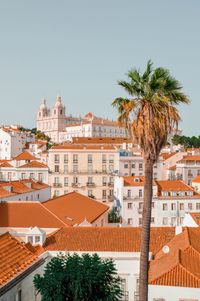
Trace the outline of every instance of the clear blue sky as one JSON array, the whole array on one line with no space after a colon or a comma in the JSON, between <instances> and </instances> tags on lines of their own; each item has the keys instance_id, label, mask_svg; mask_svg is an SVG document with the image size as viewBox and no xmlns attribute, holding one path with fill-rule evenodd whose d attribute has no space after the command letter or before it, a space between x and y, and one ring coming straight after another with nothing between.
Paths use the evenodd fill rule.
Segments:
<instances>
[{"instance_id":1,"label":"clear blue sky","mask_svg":"<svg viewBox=\"0 0 200 301\"><path fill-rule=\"evenodd\" d=\"M97 115L113 118L117 115L110 104L115 97L126 95L117 84L117 80L126 78L125 74L133 66L143 69L147 60L151 58L157 66L164 66L169 68L174 76L183 84L185 93L190 96L192 102L190 106L180 107L183 121L181 127L186 135L200 135L199 116L200 110L199 99L200 77L200 0L151 0L99 0L1 0L0 8L0 124L19 123L32 128L35 124L36 112L39 106L41 98L45 96L49 104L54 104L56 95L60 93L66 105L68 113L79 115L92 111Z\"/></svg>"}]
</instances>

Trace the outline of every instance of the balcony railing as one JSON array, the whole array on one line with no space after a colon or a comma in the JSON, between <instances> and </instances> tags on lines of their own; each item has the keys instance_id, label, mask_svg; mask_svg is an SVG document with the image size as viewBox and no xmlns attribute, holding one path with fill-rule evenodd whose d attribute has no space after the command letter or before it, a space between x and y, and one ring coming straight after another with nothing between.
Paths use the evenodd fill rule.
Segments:
<instances>
[{"instance_id":1,"label":"balcony railing","mask_svg":"<svg viewBox=\"0 0 200 301\"><path fill-rule=\"evenodd\" d=\"M72 187L79 187L81 185L78 183L72 183Z\"/></svg>"},{"instance_id":2,"label":"balcony railing","mask_svg":"<svg viewBox=\"0 0 200 301\"><path fill-rule=\"evenodd\" d=\"M108 185L109 186L114 186L114 183L113 182L109 182Z\"/></svg>"},{"instance_id":3,"label":"balcony railing","mask_svg":"<svg viewBox=\"0 0 200 301\"><path fill-rule=\"evenodd\" d=\"M77 158L76 160L75 158L73 161L74 164L77 164L78 162Z\"/></svg>"},{"instance_id":4,"label":"balcony railing","mask_svg":"<svg viewBox=\"0 0 200 301\"><path fill-rule=\"evenodd\" d=\"M85 184L89 187L94 187L95 185L95 183L93 182L88 182Z\"/></svg>"},{"instance_id":5,"label":"balcony railing","mask_svg":"<svg viewBox=\"0 0 200 301\"><path fill-rule=\"evenodd\" d=\"M139 292L135 291L137 292L134 292L134 301L139 301Z\"/></svg>"},{"instance_id":6,"label":"balcony railing","mask_svg":"<svg viewBox=\"0 0 200 301\"><path fill-rule=\"evenodd\" d=\"M60 183L53 183L53 187L62 187L62 184Z\"/></svg>"}]
</instances>

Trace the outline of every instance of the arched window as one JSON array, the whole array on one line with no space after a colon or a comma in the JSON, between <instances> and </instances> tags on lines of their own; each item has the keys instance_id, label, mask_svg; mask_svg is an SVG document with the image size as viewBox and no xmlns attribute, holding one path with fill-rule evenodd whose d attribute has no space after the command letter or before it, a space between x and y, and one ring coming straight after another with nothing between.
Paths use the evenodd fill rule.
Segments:
<instances>
[{"instance_id":1,"label":"arched window","mask_svg":"<svg viewBox=\"0 0 200 301\"><path fill-rule=\"evenodd\" d=\"M60 110L60 114L62 115L62 110Z\"/></svg>"}]
</instances>

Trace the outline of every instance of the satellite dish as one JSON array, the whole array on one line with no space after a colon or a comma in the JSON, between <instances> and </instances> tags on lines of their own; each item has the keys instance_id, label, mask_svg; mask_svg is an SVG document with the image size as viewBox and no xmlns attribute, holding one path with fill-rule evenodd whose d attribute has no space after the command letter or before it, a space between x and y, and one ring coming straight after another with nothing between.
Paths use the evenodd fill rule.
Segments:
<instances>
[{"instance_id":1,"label":"satellite dish","mask_svg":"<svg viewBox=\"0 0 200 301\"><path fill-rule=\"evenodd\" d=\"M167 254L168 253L170 252L170 248L166 245L162 248L163 253Z\"/></svg>"}]
</instances>

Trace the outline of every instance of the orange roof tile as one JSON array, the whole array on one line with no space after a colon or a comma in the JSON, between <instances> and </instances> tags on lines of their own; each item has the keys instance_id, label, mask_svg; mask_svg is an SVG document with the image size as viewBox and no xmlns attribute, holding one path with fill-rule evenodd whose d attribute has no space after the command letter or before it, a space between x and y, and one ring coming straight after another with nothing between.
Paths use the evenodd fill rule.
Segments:
<instances>
[{"instance_id":1,"label":"orange roof tile","mask_svg":"<svg viewBox=\"0 0 200 301\"><path fill-rule=\"evenodd\" d=\"M45 164L37 161L32 161L28 163L21 166L18 167L20 168L47 168L49 167Z\"/></svg>"},{"instance_id":2,"label":"orange roof tile","mask_svg":"<svg viewBox=\"0 0 200 301\"><path fill-rule=\"evenodd\" d=\"M5 162L1 164L0 163L0 168L3 167L12 167L14 166L9 163L9 162Z\"/></svg>"},{"instance_id":3,"label":"orange roof tile","mask_svg":"<svg viewBox=\"0 0 200 301\"><path fill-rule=\"evenodd\" d=\"M160 181L156 181L156 182L158 186L159 191L194 191L194 189L182 181L180 180L171 180L173 181L167 180L162 180Z\"/></svg>"},{"instance_id":4,"label":"orange roof tile","mask_svg":"<svg viewBox=\"0 0 200 301\"><path fill-rule=\"evenodd\" d=\"M36 226L43 228L60 228L67 225L61 221L61 220L48 210L39 202L25 202L20 201L16 202L12 202L0 203L0 227L6 227L27 228Z\"/></svg>"},{"instance_id":5,"label":"orange roof tile","mask_svg":"<svg viewBox=\"0 0 200 301\"><path fill-rule=\"evenodd\" d=\"M124 186L144 186L144 176L125 176L123 177L124 179ZM155 185L155 182L153 182L153 185Z\"/></svg>"},{"instance_id":6,"label":"orange roof tile","mask_svg":"<svg viewBox=\"0 0 200 301\"><path fill-rule=\"evenodd\" d=\"M168 170L170 170L175 171L176 169L176 165L174 165L168 168Z\"/></svg>"},{"instance_id":7,"label":"orange roof tile","mask_svg":"<svg viewBox=\"0 0 200 301\"><path fill-rule=\"evenodd\" d=\"M175 155L176 154L178 153L174 152L172 153L161 153L160 156L165 160L166 160Z\"/></svg>"},{"instance_id":8,"label":"orange roof tile","mask_svg":"<svg viewBox=\"0 0 200 301\"><path fill-rule=\"evenodd\" d=\"M75 144L116 144L131 143L131 140L127 138L116 137L110 138L112 137L73 137L72 139L72 143Z\"/></svg>"},{"instance_id":9,"label":"orange roof tile","mask_svg":"<svg viewBox=\"0 0 200 301\"><path fill-rule=\"evenodd\" d=\"M195 287L200 287L200 228L185 228L182 233L173 237L168 243L169 252L167 254L160 250L155 256L155 260L150 262L149 275L149 283L151 284L168 286Z\"/></svg>"},{"instance_id":10,"label":"orange roof tile","mask_svg":"<svg viewBox=\"0 0 200 301\"><path fill-rule=\"evenodd\" d=\"M0 197L5 197L17 194L20 194L30 192L36 190L44 189L49 187L47 184L39 182L36 182L32 180L17 180L19 181L1 182L0 183ZM9 190L5 188L7 187L10 187L10 191L7 191ZM31 184L31 187L29 187L29 184Z\"/></svg>"},{"instance_id":11,"label":"orange roof tile","mask_svg":"<svg viewBox=\"0 0 200 301\"><path fill-rule=\"evenodd\" d=\"M78 150L114 150L112 151L117 150L113 145L106 145L102 146L98 145L78 145L72 144L68 143L70 144L64 144L56 145L52 147L51 146L51 150L57 149L59 150L60 148L60 150L64 149L69 150L73 149Z\"/></svg>"},{"instance_id":12,"label":"orange roof tile","mask_svg":"<svg viewBox=\"0 0 200 301\"><path fill-rule=\"evenodd\" d=\"M52 212L63 221L67 225L71 226L82 223L86 218L88 222L92 223L110 208L107 205L83 195L75 192L72 192L67 194L42 203L44 207Z\"/></svg>"},{"instance_id":13,"label":"orange roof tile","mask_svg":"<svg viewBox=\"0 0 200 301\"><path fill-rule=\"evenodd\" d=\"M15 277L28 267L30 266L38 259L36 255L29 250L26 246L22 244L13 237L8 233L6 233L0 236L0 286L4 285Z\"/></svg>"},{"instance_id":14,"label":"orange roof tile","mask_svg":"<svg viewBox=\"0 0 200 301\"><path fill-rule=\"evenodd\" d=\"M14 158L14 160L21 161L19 160L24 160L26 161L29 160L27 161L31 160L29 161L34 160L40 160L28 152L23 152L21 153Z\"/></svg>"},{"instance_id":15,"label":"orange roof tile","mask_svg":"<svg viewBox=\"0 0 200 301\"><path fill-rule=\"evenodd\" d=\"M189 156L185 156L178 162L191 161L200 161L200 156L195 155L193 156L187 155Z\"/></svg>"},{"instance_id":16,"label":"orange roof tile","mask_svg":"<svg viewBox=\"0 0 200 301\"><path fill-rule=\"evenodd\" d=\"M140 252L140 245L141 229L132 227L128 228L96 227L67 227L69 228L64 228L49 236L46 240L44 247L45 250L70 251L86 251L119 252ZM165 244L169 242L174 235L175 230L172 228L163 227L161 228L151 228L151 237L150 248L153 253L156 253Z\"/></svg>"},{"instance_id":17,"label":"orange roof tile","mask_svg":"<svg viewBox=\"0 0 200 301\"><path fill-rule=\"evenodd\" d=\"M196 224L200 226L200 213L198 212L190 212L190 214L196 223Z\"/></svg>"},{"instance_id":18,"label":"orange roof tile","mask_svg":"<svg viewBox=\"0 0 200 301\"><path fill-rule=\"evenodd\" d=\"M200 183L200 175L198 175L191 181L195 183Z\"/></svg>"}]
</instances>

